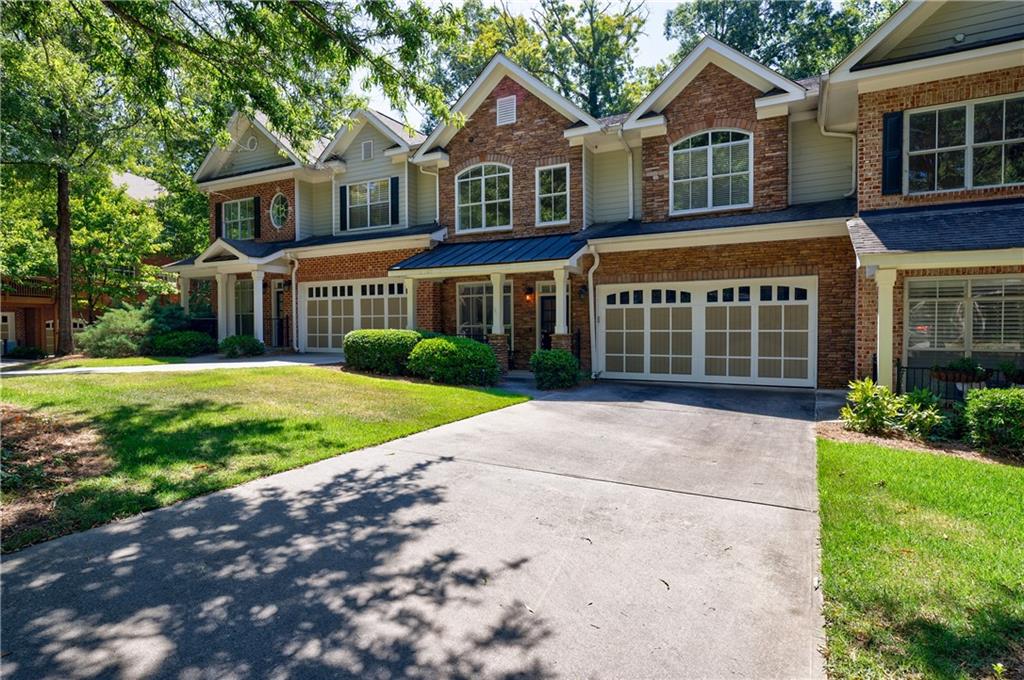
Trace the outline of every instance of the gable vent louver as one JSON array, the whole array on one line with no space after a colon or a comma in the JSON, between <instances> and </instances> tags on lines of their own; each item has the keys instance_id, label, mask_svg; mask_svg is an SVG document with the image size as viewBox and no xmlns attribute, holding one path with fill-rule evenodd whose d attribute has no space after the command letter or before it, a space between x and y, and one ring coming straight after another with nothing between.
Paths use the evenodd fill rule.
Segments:
<instances>
[{"instance_id":1,"label":"gable vent louver","mask_svg":"<svg viewBox=\"0 0 1024 680\"><path fill-rule=\"evenodd\" d=\"M506 125L516 123L516 96L501 97L497 100L496 115L496 125Z\"/></svg>"}]
</instances>

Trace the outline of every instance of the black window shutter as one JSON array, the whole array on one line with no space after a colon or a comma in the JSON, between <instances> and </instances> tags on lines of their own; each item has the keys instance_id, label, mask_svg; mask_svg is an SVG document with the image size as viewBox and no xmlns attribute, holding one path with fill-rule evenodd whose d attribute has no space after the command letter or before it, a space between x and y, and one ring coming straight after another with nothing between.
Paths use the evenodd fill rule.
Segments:
<instances>
[{"instance_id":1,"label":"black window shutter","mask_svg":"<svg viewBox=\"0 0 1024 680\"><path fill-rule=\"evenodd\" d=\"M215 217L215 238L223 238L223 203L219 202L214 205Z\"/></svg>"},{"instance_id":2,"label":"black window shutter","mask_svg":"<svg viewBox=\"0 0 1024 680\"><path fill-rule=\"evenodd\" d=\"M390 180L390 221L391 225L395 225L399 224L399 177L392 177Z\"/></svg>"},{"instance_id":3,"label":"black window shutter","mask_svg":"<svg viewBox=\"0 0 1024 680\"><path fill-rule=\"evenodd\" d=\"M347 187L342 185L339 189L339 231L347 231L347 226L348 211L347 208Z\"/></svg>"},{"instance_id":4,"label":"black window shutter","mask_svg":"<svg viewBox=\"0 0 1024 680\"><path fill-rule=\"evenodd\" d=\"M253 231L255 240L261 238L261 221L260 198L258 195L253 197L253 203L254 225Z\"/></svg>"},{"instance_id":5,"label":"black window shutter","mask_svg":"<svg viewBox=\"0 0 1024 680\"><path fill-rule=\"evenodd\" d=\"M883 113L882 136L882 194L885 195L902 193L903 128L903 111Z\"/></svg>"}]
</instances>

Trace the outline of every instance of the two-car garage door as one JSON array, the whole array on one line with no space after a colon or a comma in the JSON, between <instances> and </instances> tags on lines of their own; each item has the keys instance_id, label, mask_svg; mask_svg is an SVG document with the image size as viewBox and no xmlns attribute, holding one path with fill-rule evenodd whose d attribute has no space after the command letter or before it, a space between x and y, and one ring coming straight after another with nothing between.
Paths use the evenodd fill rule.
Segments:
<instances>
[{"instance_id":1,"label":"two-car garage door","mask_svg":"<svg viewBox=\"0 0 1024 680\"><path fill-rule=\"evenodd\" d=\"M800 386L815 386L816 374L817 332L817 277L792 277L788 278L602 285L597 287L597 342L596 365L603 377L614 378Z\"/></svg>"},{"instance_id":2,"label":"two-car garage door","mask_svg":"<svg viewBox=\"0 0 1024 680\"><path fill-rule=\"evenodd\" d=\"M342 351L345 333L357 329L407 328L408 306L404 283L379 279L369 280L356 280L332 281L300 284L299 331L300 344L305 351Z\"/></svg>"}]
</instances>

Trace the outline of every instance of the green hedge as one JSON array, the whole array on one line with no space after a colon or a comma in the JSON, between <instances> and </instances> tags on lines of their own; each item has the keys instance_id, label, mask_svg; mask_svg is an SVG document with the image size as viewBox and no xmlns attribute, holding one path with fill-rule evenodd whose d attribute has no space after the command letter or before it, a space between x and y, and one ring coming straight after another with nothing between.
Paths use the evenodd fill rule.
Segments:
<instances>
[{"instance_id":1,"label":"green hedge","mask_svg":"<svg viewBox=\"0 0 1024 680\"><path fill-rule=\"evenodd\" d=\"M33 360L45 358L47 355L45 351L38 347L24 345L20 345L12 348L3 355L10 359L20 359Z\"/></svg>"},{"instance_id":2,"label":"green hedge","mask_svg":"<svg viewBox=\"0 0 1024 680\"><path fill-rule=\"evenodd\" d=\"M533 353L530 359L530 367L533 372L537 387L544 390L572 388L579 383L579 362L571 352L563 349L555 349L553 350L539 350Z\"/></svg>"},{"instance_id":3,"label":"green hedge","mask_svg":"<svg viewBox=\"0 0 1024 680\"><path fill-rule=\"evenodd\" d=\"M346 364L352 368L387 375L398 375L404 372L409 359L410 354L422 338L421 333L411 330L366 329L350 331L344 338L344 349Z\"/></svg>"},{"instance_id":4,"label":"green hedge","mask_svg":"<svg viewBox=\"0 0 1024 680\"><path fill-rule=\"evenodd\" d=\"M484 385L492 385L497 383L500 377L500 368L491 346L466 338L446 336L421 340L413 349L408 359L408 371L414 375L445 384Z\"/></svg>"},{"instance_id":5,"label":"green hedge","mask_svg":"<svg viewBox=\"0 0 1024 680\"><path fill-rule=\"evenodd\" d=\"M184 330L186 331L172 331L155 336L148 344L148 349L151 354L157 356L171 356L192 357L202 354L216 352L218 343L209 335L199 331Z\"/></svg>"},{"instance_id":6,"label":"green hedge","mask_svg":"<svg viewBox=\"0 0 1024 680\"><path fill-rule=\"evenodd\" d=\"M969 440L975 445L985 448L1000 451L1024 458L1024 388L1016 387L1003 389L980 389L968 391L964 415Z\"/></svg>"},{"instance_id":7,"label":"green hedge","mask_svg":"<svg viewBox=\"0 0 1024 680\"><path fill-rule=\"evenodd\" d=\"M236 335L225 338L219 345L219 351L228 358L232 358L242 356L254 356L263 354L265 350L264 344L253 336L247 335Z\"/></svg>"}]
</instances>

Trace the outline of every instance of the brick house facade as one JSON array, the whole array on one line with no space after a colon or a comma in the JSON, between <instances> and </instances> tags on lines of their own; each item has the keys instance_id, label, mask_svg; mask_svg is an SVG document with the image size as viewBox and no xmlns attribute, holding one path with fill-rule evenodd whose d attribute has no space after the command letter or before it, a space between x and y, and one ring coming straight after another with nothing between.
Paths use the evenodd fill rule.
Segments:
<instances>
[{"instance_id":1,"label":"brick house facade","mask_svg":"<svg viewBox=\"0 0 1024 680\"><path fill-rule=\"evenodd\" d=\"M211 242L216 240L217 213L225 202L241 199L259 197L260 211L260 232L255 242L287 242L296 240L296 214L295 181L291 179L283 179L271 182L267 182L241 187L211 191L209 195L209 226ZM288 199L289 211L285 224L279 229L273 226L270 216L271 201L279 192Z\"/></svg>"}]
</instances>

